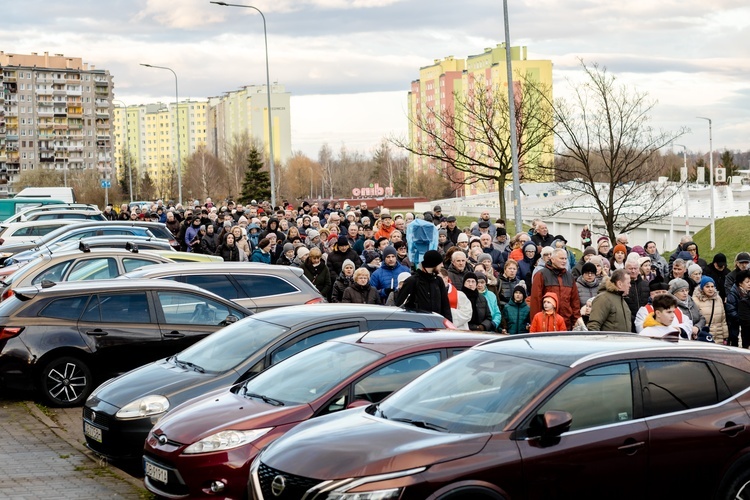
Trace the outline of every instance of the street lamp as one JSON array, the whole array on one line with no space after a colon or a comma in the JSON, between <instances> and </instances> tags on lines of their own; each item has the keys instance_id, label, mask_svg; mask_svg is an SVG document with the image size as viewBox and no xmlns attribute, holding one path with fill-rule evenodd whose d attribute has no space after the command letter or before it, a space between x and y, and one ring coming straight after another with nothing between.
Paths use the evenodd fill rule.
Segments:
<instances>
[{"instance_id":1,"label":"street lamp","mask_svg":"<svg viewBox=\"0 0 750 500\"><path fill-rule=\"evenodd\" d=\"M709 143L710 147L709 160L710 162L709 169L710 194L711 198L710 202L711 218L711 228L710 233L711 247L712 251L715 247L715 223L714 200L714 191L713 168L713 159L712 136L712 120L705 117L697 117L695 118L706 120L708 121L709 129Z\"/></svg>"},{"instance_id":2,"label":"street lamp","mask_svg":"<svg viewBox=\"0 0 750 500\"><path fill-rule=\"evenodd\" d=\"M227 7L236 7L253 9L261 15L263 22L265 49L265 59L266 69L267 91L268 121L269 133L269 163L270 173L271 195L271 204L274 208L276 205L274 156L272 111L271 104L271 94L269 64L268 52L266 20L262 11L256 7L249 5L227 3L222 1L211 1L211 3Z\"/></svg>"},{"instance_id":3,"label":"street lamp","mask_svg":"<svg viewBox=\"0 0 750 500\"><path fill-rule=\"evenodd\" d=\"M685 175L685 221L686 235L690 236L689 235L689 217L688 213L689 201L688 178L687 164L686 159L686 146L681 144L673 144L683 148L683 159Z\"/></svg>"},{"instance_id":4,"label":"street lamp","mask_svg":"<svg viewBox=\"0 0 750 500\"><path fill-rule=\"evenodd\" d=\"M125 125L124 129L127 154L126 155L128 172L129 174L129 188L130 202L133 203L133 195L132 172L131 163L129 158L130 154L129 147L128 125L127 110L127 105L121 100L116 99L112 102L119 102L123 107Z\"/></svg>"},{"instance_id":5,"label":"street lamp","mask_svg":"<svg viewBox=\"0 0 750 500\"><path fill-rule=\"evenodd\" d=\"M511 145L512 167L515 229L516 233L522 232L522 211L520 195L520 178L518 160L516 123L515 114L515 104L513 82L509 28L507 0L503 0L503 8L505 35L506 65L508 86L510 137ZM503 191L502 195L504 198L505 194Z\"/></svg>"},{"instance_id":6,"label":"street lamp","mask_svg":"<svg viewBox=\"0 0 750 500\"><path fill-rule=\"evenodd\" d=\"M182 196L181 169L181 149L180 132L179 109L178 82L177 75L172 69L167 67L141 63L141 65L146 67L167 70L173 73L175 80L175 92L176 100L175 102L176 106L175 110L176 114L177 138L177 171L178 193L178 203L182 204L183 201Z\"/></svg>"}]
</instances>

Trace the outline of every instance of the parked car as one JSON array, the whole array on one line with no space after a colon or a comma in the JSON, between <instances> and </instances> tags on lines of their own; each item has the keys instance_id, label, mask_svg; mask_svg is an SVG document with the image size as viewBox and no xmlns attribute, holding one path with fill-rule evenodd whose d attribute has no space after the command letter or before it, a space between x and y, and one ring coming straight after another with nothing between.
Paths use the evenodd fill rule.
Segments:
<instances>
[{"instance_id":1,"label":"parked car","mask_svg":"<svg viewBox=\"0 0 750 500\"><path fill-rule=\"evenodd\" d=\"M225 262L222 257L214 255L188 252L176 251L173 248L172 251L162 250L156 250L152 252L168 258L175 263L221 263Z\"/></svg>"},{"instance_id":2,"label":"parked car","mask_svg":"<svg viewBox=\"0 0 750 500\"><path fill-rule=\"evenodd\" d=\"M88 210L99 211L98 205L89 204L67 203L59 203L57 204L35 205L23 209L7 218L2 222L6 223L21 222L26 221L28 217L39 212L54 210L54 211L63 210Z\"/></svg>"},{"instance_id":3,"label":"parked car","mask_svg":"<svg viewBox=\"0 0 750 500\"><path fill-rule=\"evenodd\" d=\"M4 223L0 224L0 238L2 241L0 244L9 246L18 243L22 243L34 241L61 227L78 222L74 220L44 220L42 221L30 221L11 223Z\"/></svg>"},{"instance_id":4,"label":"parked car","mask_svg":"<svg viewBox=\"0 0 750 500\"><path fill-rule=\"evenodd\" d=\"M699 341L668 342L626 334L587 334L522 334L479 345L431 370L378 405L327 416L301 424L266 448L252 465L250 485L253 499L346 498L450 499L603 498L744 498L750 478L750 352Z\"/></svg>"},{"instance_id":5,"label":"parked car","mask_svg":"<svg viewBox=\"0 0 750 500\"><path fill-rule=\"evenodd\" d=\"M271 367L249 381L193 399L173 410L160 419L146 441L144 455L145 485L153 493L166 497L215 498L217 494L227 498L242 498L247 490L249 467L258 451L301 422L349 408L376 403L447 358L492 337L486 334L436 330L401 330L380 331L346 336L314 346Z\"/></svg>"},{"instance_id":6,"label":"parked car","mask_svg":"<svg viewBox=\"0 0 750 500\"><path fill-rule=\"evenodd\" d=\"M266 368L298 352L331 339L354 333L393 328L438 328L453 327L443 317L433 313L419 313L386 306L343 304L316 304L290 307L259 313L229 326L171 358L163 359L139 368L107 382L97 388L86 402L83 413L84 427L99 429L86 437L86 445L94 451L109 458L124 459L142 456L144 442L154 423L170 409L188 400L218 388L226 387L251 378Z\"/></svg>"},{"instance_id":7,"label":"parked car","mask_svg":"<svg viewBox=\"0 0 750 500\"><path fill-rule=\"evenodd\" d=\"M236 302L255 312L287 306L323 302L324 298L304 275L301 268L254 263L223 261L219 263L182 263L160 266L156 268L145 267L125 274L121 278L145 278L166 279L193 284Z\"/></svg>"},{"instance_id":8,"label":"parked car","mask_svg":"<svg viewBox=\"0 0 750 500\"><path fill-rule=\"evenodd\" d=\"M57 210L37 211L26 216L26 221L51 220L65 219L80 220L92 220L107 221L106 217L98 210L93 210L65 209L63 210Z\"/></svg>"},{"instance_id":9,"label":"parked car","mask_svg":"<svg viewBox=\"0 0 750 500\"><path fill-rule=\"evenodd\" d=\"M18 288L12 296L0 303L0 379L5 386L24 389L37 389L48 404L59 406L75 406L83 403L97 382L157 359L166 357L182 350L231 322L253 314L247 309L196 287L164 280L101 280L82 283L66 283Z\"/></svg>"}]
</instances>

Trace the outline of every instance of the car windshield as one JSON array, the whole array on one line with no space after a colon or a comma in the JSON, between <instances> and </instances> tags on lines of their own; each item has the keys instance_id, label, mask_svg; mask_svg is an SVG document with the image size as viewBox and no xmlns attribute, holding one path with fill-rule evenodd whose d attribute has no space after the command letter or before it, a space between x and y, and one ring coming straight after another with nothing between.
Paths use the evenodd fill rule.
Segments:
<instances>
[{"instance_id":1,"label":"car windshield","mask_svg":"<svg viewBox=\"0 0 750 500\"><path fill-rule=\"evenodd\" d=\"M411 383L380 404L374 414L386 419L418 423L428 428L438 428L453 433L479 433L499 430L529 401L554 378L566 370L564 366L474 349L455 357Z\"/></svg>"},{"instance_id":2,"label":"car windshield","mask_svg":"<svg viewBox=\"0 0 750 500\"><path fill-rule=\"evenodd\" d=\"M237 366L266 345L286 332L288 328L249 317L230 325L214 333L178 354L179 360L192 363L212 372L225 372Z\"/></svg>"},{"instance_id":3,"label":"car windshield","mask_svg":"<svg viewBox=\"0 0 750 500\"><path fill-rule=\"evenodd\" d=\"M238 389L238 394L261 396L282 402L287 405L305 404L315 400L352 374L381 358L383 354L355 345L337 342L327 342L307 349L267 369Z\"/></svg>"}]
</instances>

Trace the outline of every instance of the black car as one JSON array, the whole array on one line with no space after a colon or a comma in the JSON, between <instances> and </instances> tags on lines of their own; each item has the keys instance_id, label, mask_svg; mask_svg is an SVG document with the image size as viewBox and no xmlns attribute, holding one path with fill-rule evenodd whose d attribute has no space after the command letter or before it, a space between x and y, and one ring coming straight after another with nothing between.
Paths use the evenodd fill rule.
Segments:
<instances>
[{"instance_id":1,"label":"black car","mask_svg":"<svg viewBox=\"0 0 750 500\"><path fill-rule=\"evenodd\" d=\"M169 356L184 349L223 326L253 314L241 306L194 286L163 280L101 280L75 283L44 283L38 286L17 288L14 295L0 303L0 382L7 387L26 389L39 389L46 402L56 406L73 406L81 404L98 382L159 358Z\"/></svg>"},{"instance_id":2,"label":"black car","mask_svg":"<svg viewBox=\"0 0 750 500\"><path fill-rule=\"evenodd\" d=\"M330 339L359 332L396 328L440 328L453 327L442 316L432 313L421 313L377 305L315 304L288 307L259 313L226 328L175 356L149 364L107 382L95 390L86 402L83 413L84 432L88 448L111 459L141 457L145 440L154 423L168 410L190 399L221 387L225 387L250 378L266 368L302 350Z\"/></svg>"}]
</instances>

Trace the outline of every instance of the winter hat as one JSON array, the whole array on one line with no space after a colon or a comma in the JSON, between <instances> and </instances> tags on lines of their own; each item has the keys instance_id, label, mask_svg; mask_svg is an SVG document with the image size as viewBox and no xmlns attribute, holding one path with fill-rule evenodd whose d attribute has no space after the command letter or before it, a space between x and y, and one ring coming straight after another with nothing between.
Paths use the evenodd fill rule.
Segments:
<instances>
[{"instance_id":1,"label":"winter hat","mask_svg":"<svg viewBox=\"0 0 750 500\"><path fill-rule=\"evenodd\" d=\"M482 272L477 272L475 273L476 277L476 280L479 281L481 280L485 282L485 283L487 282L487 278L486 275Z\"/></svg>"},{"instance_id":2,"label":"winter hat","mask_svg":"<svg viewBox=\"0 0 750 500\"><path fill-rule=\"evenodd\" d=\"M700 266L694 263L692 263L688 265L687 269L688 275L689 275L695 272L700 271L702 274L702 270Z\"/></svg>"},{"instance_id":3,"label":"winter hat","mask_svg":"<svg viewBox=\"0 0 750 500\"><path fill-rule=\"evenodd\" d=\"M339 236L337 240L337 245L340 246L349 246L349 241L346 236L342 236L344 235L340 236Z\"/></svg>"},{"instance_id":4,"label":"winter hat","mask_svg":"<svg viewBox=\"0 0 750 500\"><path fill-rule=\"evenodd\" d=\"M485 253L481 253L477 258L477 262L481 263L482 262L486 260L488 260L492 261L492 256L489 254Z\"/></svg>"},{"instance_id":5,"label":"winter hat","mask_svg":"<svg viewBox=\"0 0 750 500\"><path fill-rule=\"evenodd\" d=\"M367 250L364 252L365 262L368 264L372 262L376 259L380 258L380 255L377 251L373 250Z\"/></svg>"},{"instance_id":6,"label":"winter hat","mask_svg":"<svg viewBox=\"0 0 750 500\"><path fill-rule=\"evenodd\" d=\"M619 244L615 246L613 250L613 254L619 252L621 252L627 254L627 250L626 246L622 244Z\"/></svg>"},{"instance_id":7,"label":"winter hat","mask_svg":"<svg viewBox=\"0 0 750 500\"><path fill-rule=\"evenodd\" d=\"M693 260L692 256L689 252L685 251L681 251L677 254L676 259L682 259L686 261L687 262L692 262Z\"/></svg>"},{"instance_id":8,"label":"winter hat","mask_svg":"<svg viewBox=\"0 0 750 500\"><path fill-rule=\"evenodd\" d=\"M648 257L640 257L638 260L639 268L644 264L647 262L651 263L651 259Z\"/></svg>"},{"instance_id":9,"label":"winter hat","mask_svg":"<svg viewBox=\"0 0 750 500\"><path fill-rule=\"evenodd\" d=\"M473 272L469 272L464 275L463 280L464 282L469 279L474 279L476 282L478 279L477 274L476 274ZM486 281L486 276L485 279Z\"/></svg>"},{"instance_id":10,"label":"winter hat","mask_svg":"<svg viewBox=\"0 0 750 500\"><path fill-rule=\"evenodd\" d=\"M606 236L601 236L601 237L597 239L597 248L602 242L606 242L609 243L609 238Z\"/></svg>"},{"instance_id":11,"label":"winter hat","mask_svg":"<svg viewBox=\"0 0 750 500\"><path fill-rule=\"evenodd\" d=\"M642 257L637 253L632 251L626 256L626 261L631 261L639 262L639 266L640 264L640 260Z\"/></svg>"},{"instance_id":12,"label":"winter hat","mask_svg":"<svg viewBox=\"0 0 750 500\"><path fill-rule=\"evenodd\" d=\"M516 285L513 290L513 293L520 292L523 294L523 299L525 300L527 296L526 288L524 286L520 285Z\"/></svg>"},{"instance_id":13,"label":"winter hat","mask_svg":"<svg viewBox=\"0 0 750 500\"><path fill-rule=\"evenodd\" d=\"M299 246L296 252L297 256L297 257L301 259L303 257L309 254L311 252L310 251L307 247L303 246Z\"/></svg>"},{"instance_id":14,"label":"winter hat","mask_svg":"<svg viewBox=\"0 0 750 500\"><path fill-rule=\"evenodd\" d=\"M589 272L596 274L597 270L596 265L590 262L588 262L582 265L582 274Z\"/></svg>"},{"instance_id":15,"label":"winter hat","mask_svg":"<svg viewBox=\"0 0 750 500\"><path fill-rule=\"evenodd\" d=\"M446 235L447 237L447 230L445 229L439 229L438 231L438 235Z\"/></svg>"},{"instance_id":16,"label":"winter hat","mask_svg":"<svg viewBox=\"0 0 750 500\"><path fill-rule=\"evenodd\" d=\"M320 233L316 230L312 229L308 229L306 233L309 239L312 240L315 238L320 236Z\"/></svg>"},{"instance_id":17,"label":"winter hat","mask_svg":"<svg viewBox=\"0 0 750 500\"><path fill-rule=\"evenodd\" d=\"M248 223L248 219L243 215L238 220L238 224L244 223Z\"/></svg>"},{"instance_id":18,"label":"winter hat","mask_svg":"<svg viewBox=\"0 0 750 500\"><path fill-rule=\"evenodd\" d=\"M592 256L597 254L597 250L591 246L588 246L583 252L583 256L589 255L593 255Z\"/></svg>"},{"instance_id":19,"label":"winter hat","mask_svg":"<svg viewBox=\"0 0 750 500\"><path fill-rule=\"evenodd\" d=\"M201 225L199 228L200 231L206 231L206 227L205 225Z\"/></svg>"},{"instance_id":20,"label":"winter hat","mask_svg":"<svg viewBox=\"0 0 750 500\"><path fill-rule=\"evenodd\" d=\"M342 265L342 270L348 266L350 266L353 268L355 268L356 267L354 263L351 259L345 259L345 260Z\"/></svg>"},{"instance_id":21,"label":"winter hat","mask_svg":"<svg viewBox=\"0 0 750 500\"><path fill-rule=\"evenodd\" d=\"M659 279L654 279L649 282L649 290L650 292L662 290L667 291L669 290L669 284L665 283Z\"/></svg>"},{"instance_id":22,"label":"winter hat","mask_svg":"<svg viewBox=\"0 0 750 500\"><path fill-rule=\"evenodd\" d=\"M383 251L383 257L384 261L387 256L392 255L397 256L397 252L395 248L394 247L389 245Z\"/></svg>"},{"instance_id":23,"label":"winter hat","mask_svg":"<svg viewBox=\"0 0 750 500\"><path fill-rule=\"evenodd\" d=\"M468 243L469 241L468 235L464 233L460 233L457 238L457 243L465 242Z\"/></svg>"},{"instance_id":24,"label":"winter hat","mask_svg":"<svg viewBox=\"0 0 750 500\"><path fill-rule=\"evenodd\" d=\"M401 283L410 277L412 275L408 272L403 272L399 274L397 278L397 283L399 284Z\"/></svg>"},{"instance_id":25,"label":"winter hat","mask_svg":"<svg viewBox=\"0 0 750 500\"><path fill-rule=\"evenodd\" d=\"M532 247L535 252L537 251L537 248L536 244L531 241L528 241L528 242L524 244L522 249L525 257L525 253L527 249L527 247Z\"/></svg>"},{"instance_id":26,"label":"winter hat","mask_svg":"<svg viewBox=\"0 0 750 500\"><path fill-rule=\"evenodd\" d=\"M702 291L705 285L710 283L715 285L715 282L711 277L707 276L703 276L701 279L699 286Z\"/></svg>"},{"instance_id":27,"label":"winter hat","mask_svg":"<svg viewBox=\"0 0 750 500\"><path fill-rule=\"evenodd\" d=\"M429 250L424 254L422 262L422 266L426 269L430 268L434 268L441 264L443 260L441 254L436 250Z\"/></svg>"},{"instance_id":28,"label":"winter hat","mask_svg":"<svg viewBox=\"0 0 750 500\"><path fill-rule=\"evenodd\" d=\"M646 255L645 249L641 246L634 246L632 249L632 251L636 253L642 257L645 257Z\"/></svg>"},{"instance_id":29,"label":"winter hat","mask_svg":"<svg viewBox=\"0 0 750 500\"><path fill-rule=\"evenodd\" d=\"M724 253L718 253L714 255L712 262L713 264L717 264L726 265L727 263L727 259Z\"/></svg>"},{"instance_id":30,"label":"winter hat","mask_svg":"<svg viewBox=\"0 0 750 500\"><path fill-rule=\"evenodd\" d=\"M507 235L507 231L506 228L502 227L500 227L496 229L496 236Z\"/></svg>"},{"instance_id":31,"label":"winter hat","mask_svg":"<svg viewBox=\"0 0 750 500\"><path fill-rule=\"evenodd\" d=\"M679 278L675 278L669 282L669 293L673 294L678 291L690 288L686 280Z\"/></svg>"},{"instance_id":32,"label":"winter hat","mask_svg":"<svg viewBox=\"0 0 750 500\"><path fill-rule=\"evenodd\" d=\"M283 246L283 253L285 253L289 251L293 251L294 249L294 245L291 243L285 243Z\"/></svg>"}]
</instances>

